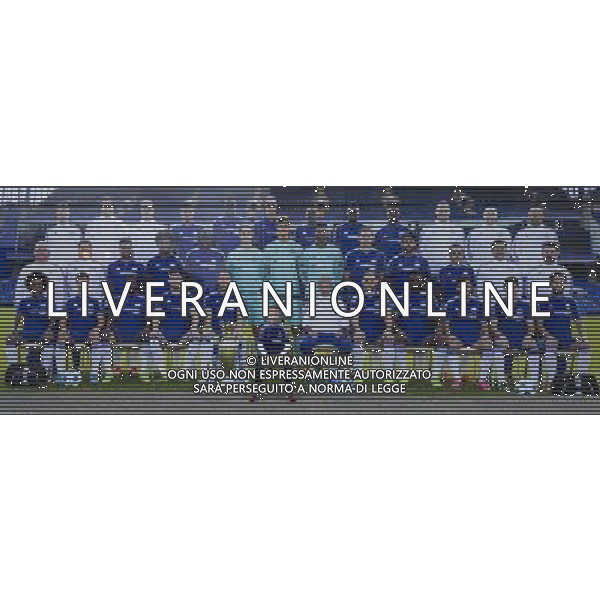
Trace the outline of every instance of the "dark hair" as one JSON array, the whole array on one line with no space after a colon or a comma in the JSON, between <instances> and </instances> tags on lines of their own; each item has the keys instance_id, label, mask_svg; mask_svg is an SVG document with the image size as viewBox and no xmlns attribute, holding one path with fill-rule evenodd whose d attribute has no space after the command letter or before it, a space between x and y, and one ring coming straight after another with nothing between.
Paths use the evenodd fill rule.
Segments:
<instances>
[{"instance_id":1,"label":"dark hair","mask_svg":"<svg viewBox=\"0 0 600 600\"><path fill-rule=\"evenodd\" d=\"M46 287L48 283L48 279L46 274L40 271L34 271L27 276L25 282L26 287L29 288L32 282L36 279L41 280Z\"/></svg>"}]
</instances>

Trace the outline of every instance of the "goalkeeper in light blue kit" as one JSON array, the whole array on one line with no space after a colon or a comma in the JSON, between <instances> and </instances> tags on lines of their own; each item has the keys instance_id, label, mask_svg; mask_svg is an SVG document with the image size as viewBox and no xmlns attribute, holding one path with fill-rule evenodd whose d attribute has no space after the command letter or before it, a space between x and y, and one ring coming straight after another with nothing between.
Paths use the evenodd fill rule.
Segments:
<instances>
[{"instance_id":1,"label":"goalkeeper in light blue kit","mask_svg":"<svg viewBox=\"0 0 600 600\"><path fill-rule=\"evenodd\" d=\"M263 322L262 309L262 283L265 278L266 268L264 252L256 248L253 243L253 228L250 224L240 228L240 247L229 254L225 263L231 279L236 283L244 301L248 314L248 319L252 326L258 326Z\"/></svg>"},{"instance_id":2,"label":"goalkeeper in light blue kit","mask_svg":"<svg viewBox=\"0 0 600 600\"><path fill-rule=\"evenodd\" d=\"M301 274L303 251L302 247L292 239L289 221L287 217L280 217L277 226L277 240L268 244L264 251L265 281L269 281L281 299L285 298L286 282L292 282L292 315L290 319L290 324L295 327L299 327L302 321L301 308L302 301L301 292Z\"/></svg>"}]
</instances>

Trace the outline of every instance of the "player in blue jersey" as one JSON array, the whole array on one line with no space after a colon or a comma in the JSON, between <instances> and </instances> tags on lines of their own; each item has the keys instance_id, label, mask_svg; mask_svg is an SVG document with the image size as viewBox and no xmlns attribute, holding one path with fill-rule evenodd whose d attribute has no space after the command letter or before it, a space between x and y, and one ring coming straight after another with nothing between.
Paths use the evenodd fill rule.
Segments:
<instances>
[{"instance_id":1,"label":"player in blue jersey","mask_svg":"<svg viewBox=\"0 0 600 600\"><path fill-rule=\"evenodd\" d=\"M359 247L360 234L364 225L358 222L360 211L357 206L351 206L346 210L347 221L338 225L335 231L335 243L342 252L345 255Z\"/></svg>"},{"instance_id":2,"label":"player in blue jersey","mask_svg":"<svg viewBox=\"0 0 600 600\"><path fill-rule=\"evenodd\" d=\"M295 232L295 241L303 248L307 248L312 246L315 244L316 232L316 212L314 207L309 207L306 211L306 224L297 226Z\"/></svg>"},{"instance_id":3,"label":"player in blue jersey","mask_svg":"<svg viewBox=\"0 0 600 600\"><path fill-rule=\"evenodd\" d=\"M392 367L398 360L405 368L405 357L403 349L398 345L400 335L394 330L394 321L395 305L389 303L386 315L381 316L381 297L378 276L373 272L367 272L364 276L362 285L364 302L361 312L352 319L353 339L355 343L355 367L360 368L365 366L366 355L370 355L374 359L372 366L377 367L381 366ZM357 308L359 299L357 291L353 290L344 296L345 311L349 312Z\"/></svg>"},{"instance_id":4,"label":"player in blue jersey","mask_svg":"<svg viewBox=\"0 0 600 600\"><path fill-rule=\"evenodd\" d=\"M417 253L417 239L415 235L411 233L404 236L402 244L402 252L391 259L387 265L385 277L385 281L389 284L397 295L402 295L404 288L404 283L409 281L410 276L415 273L420 273L426 278L430 277L429 265L426 259Z\"/></svg>"},{"instance_id":5,"label":"player in blue jersey","mask_svg":"<svg viewBox=\"0 0 600 600\"><path fill-rule=\"evenodd\" d=\"M58 319L48 317L48 301L47 290L48 280L45 274L41 272L32 272L26 278L25 285L29 292L29 296L21 300L18 304L12 333L8 337L6 341L6 354L8 363L18 363L20 346L34 344L38 347L30 347L27 354L27 363L41 363L46 371L49 380L53 380L53 373L57 380L66 369L66 334ZM53 367L56 362L56 373Z\"/></svg>"},{"instance_id":6,"label":"player in blue jersey","mask_svg":"<svg viewBox=\"0 0 600 600\"><path fill-rule=\"evenodd\" d=\"M68 299L65 305L67 331L72 352L73 366L74 370L80 370L82 349L86 347L89 351L91 365L90 378L90 383L99 383L101 374L106 373L110 379L111 363L111 349L107 339L102 333L105 327L105 309L102 299L88 294L87 303L87 316L83 316L83 299L80 291ZM76 289L80 290L83 283L89 284L89 273L81 272L76 275Z\"/></svg>"},{"instance_id":7,"label":"player in blue jersey","mask_svg":"<svg viewBox=\"0 0 600 600\"><path fill-rule=\"evenodd\" d=\"M540 328L546 348L543 367L545 376L550 383L557 372L557 352L571 352L575 354L573 372L580 385L583 377L588 375L590 360L590 348L583 332L577 303L574 298L565 294L567 279L564 273L558 272L550 276L551 292L546 303L540 302L538 308L543 311L549 312L550 316L542 319L542 324ZM564 375L566 365L562 364L558 366L558 375Z\"/></svg>"},{"instance_id":8,"label":"player in blue jersey","mask_svg":"<svg viewBox=\"0 0 600 600\"><path fill-rule=\"evenodd\" d=\"M217 217L213 225L212 234L215 248L226 255L239 247L240 241L239 222L235 218L227 216Z\"/></svg>"},{"instance_id":9,"label":"player in blue jersey","mask_svg":"<svg viewBox=\"0 0 600 600\"><path fill-rule=\"evenodd\" d=\"M508 284L513 283L513 315L508 317L500 306L496 305L492 313L493 317L490 322L490 332L492 339L496 339L501 334L500 346L504 346L506 351L505 366L509 379L513 381L513 362L515 353L521 353L525 356L526 364L527 378L518 384L518 388L525 393L534 393L539 390L540 380L540 362L541 356L540 339L537 334L535 321L532 316L530 303L522 299L518 277L508 277L505 281L508 290Z\"/></svg>"},{"instance_id":10,"label":"player in blue jersey","mask_svg":"<svg viewBox=\"0 0 600 600\"><path fill-rule=\"evenodd\" d=\"M387 262L402 251L402 240L404 236L411 232L409 228L399 223L399 209L395 206L391 206L387 212L387 224L382 227L377 233L375 237L374 244L376 248L384 253L386 257Z\"/></svg>"},{"instance_id":11,"label":"player in blue jersey","mask_svg":"<svg viewBox=\"0 0 600 600\"><path fill-rule=\"evenodd\" d=\"M449 257L450 263L440 269L438 278L440 294L443 300L448 300L456 295L457 283L461 280L468 279L472 287L475 287L476 281L474 269L464 261L464 250L462 246L458 244L453 244L449 250Z\"/></svg>"},{"instance_id":12,"label":"player in blue jersey","mask_svg":"<svg viewBox=\"0 0 600 600\"><path fill-rule=\"evenodd\" d=\"M495 352L501 349L501 337L497 335L495 346L491 336L489 319L484 316L484 305L483 301L473 296L474 285L468 277L457 282L457 295L449 300L445 306L446 318L442 321L446 344L448 348L448 365L452 376L451 387L460 387L462 383L460 359L461 351L469 349L477 350L480 354L480 364L478 380L478 386L480 390L485 391L490 389L490 369L493 377L498 377L504 370L503 357L503 352ZM462 316L460 291L462 282L465 284L466 297L465 302L466 310ZM468 379L471 373L465 373Z\"/></svg>"},{"instance_id":13,"label":"player in blue jersey","mask_svg":"<svg viewBox=\"0 0 600 600\"><path fill-rule=\"evenodd\" d=\"M184 263L186 271L189 275L192 281L196 282L201 284L205 295L217 290L219 279L225 267L225 255L220 251L212 247L213 241L210 235L207 231L203 231L198 235L197 246L188 253Z\"/></svg>"},{"instance_id":14,"label":"player in blue jersey","mask_svg":"<svg viewBox=\"0 0 600 600\"><path fill-rule=\"evenodd\" d=\"M194 248L196 241L201 229L194 221L194 207L191 205L184 205L181 209L181 213L182 223L171 228L176 256L183 262L188 252Z\"/></svg>"},{"instance_id":15,"label":"player in blue jersey","mask_svg":"<svg viewBox=\"0 0 600 600\"><path fill-rule=\"evenodd\" d=\"M183 267L181 262L173 253L171 237L169 233L165 232L159 232L156 236L156 244L158 248L158 254L149 260L146 268L145 279L148 282L159 282L166 283L168 280L168 275L170 271L175 270L183 271Z\"/></svg>"},{"instance_id":16,"label":"player in blue jersey","mask_svg":"<svg viewBox=\"0 0 600 600\"><path fill-rule=\"evenodd\" d=\"M346 279L360 284L366 272L373 271L377 277L382 276L385 270L386 260L385 254L379 250L373 247L374 233L370 226L364 225L361 231L359 241L359 247L351 251L346 255L345 262L345 277Z\"/></svg>"},{"instance_id":17,"label":"player in blue jersey","mask_svg":"<svg viewBox=\"0 0 600 600\"><path fill-rule=\"evenodd\" d=\"M204 296L202 302L202 306L209 317L210 315L210 323L213 331L216 336L221 337L224 332L224 326L228 323L237 323L239 310L235 308L227 308L224 312L222 316L218 315L220 309L231 278L227 272L223 272L219 279L217 289ZM234 300L233 295L230 299Z\"/></svg>"},{"instance_id":18,"label":"player in blue jersey","mask_svg":"<svg viewBox=\"0 0 600 600\"><path fill-rule=\"evenodd\" d=\"M148 336L148 342L144 350L146 368L145 375L157 370L164 378L167 368L167 358L170 354L173 359L172 368L180 368L184 367L193 368L197 365L199 357L205 353L206 336L200 325L200 316L193 306L188 305L186 316L182 310L182 282L187 279L185 273L175 270L169 273L168 284L162 295L162 300L156 303L155 310L163 312L164 316L152 319Z\"/></svg>"},{"instance_id":19,"label":"player in blue jersey","mask_svg":"<svg viewBox=\"0 0 600 600\"><path fill-rule=\"evenodd\" d=\"M394 320L394 327L402 336L401 342L406 348L423 349L423 351L415 353L415 368L425 368L428 366L419 362L426 350L432 348L431 373L431 385L439 388L442 384L442 371L447 358L447 351L445 347L441 322L439 317L428 316L428 304L426 290L426 284L429 275L428 271L415 271L408 274L409 291L408 316L403 316L397 313ZM440 308L438 301L434 299L432 303L433 310L437 312ZM398 294L400 298L404 294Z\"/></svg>"},{"instance_id":20,"label":"player in blue jersey","mask_svg":"<svg viewBox=\"0 0 600 600\"><path fill-rule=\"evenodd\" d=\"M277 218L278 208L275 199L269 198L266 202L264 211L264 215L255 218L254 223L254 241L253 245L260 250L264 250L266 246L273 242L277 239Z\"/></svg>"},{"instance_id":21,"label":"player in blue jersey","mask_svg":"<svg viewBox=\"0 0 600 600\"><path fill-rule=\"evenodd\" d=\"M144 278L146 269L144 264L134 259L133 248L133 244L131 239L122 239L119 243L120 258L107 266L106 281L114 297L120 297L124 289L126 282Z\"/></svg>"},{"instance_id":22,"label":"player in blue jersey","mask_svg":"<svg viewBox=\"0 0 600 600\"><path fill-rule=\"evenodd\" d=\"M125 299L121 310L118 316L112 316L110 325L114 338L113 359L114 371L121 376L127 372L124 361L126 353L130 358L128 369L130 375L136 374L139 369L139 364L143 364L143 352L140 358L137 351L144 346L147 341L149 330L149 320L146 316L146 304L143 281L137 280L132 283L129 292ZM129 352L128 346L134 347L134 351Z\"/></svg>"}]
</instances>

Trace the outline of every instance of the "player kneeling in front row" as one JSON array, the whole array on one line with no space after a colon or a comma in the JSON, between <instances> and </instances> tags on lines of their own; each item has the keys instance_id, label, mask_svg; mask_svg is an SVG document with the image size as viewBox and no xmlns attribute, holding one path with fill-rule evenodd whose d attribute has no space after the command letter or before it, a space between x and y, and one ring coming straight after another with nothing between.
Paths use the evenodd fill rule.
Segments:
<instances>
[{"instance_id":1,"label":"player kneeling in front row","mask_svg":"<svg viewBox=\"0 0 600 600\"><path fill-rule=\"evenodd\" d=\"M352 352L352 340L349 320L339 315L334 311L330 301L331 283L327 280L322 280L316 283L315 294L315 316L311 317L309 313L309 306L306 307L302 325L302 331L299 342L300 352L305 355L312 355L317 348L332 349L336 352L347 355Z\"/></svg>"},{"instance_id":2,"label":"player kneeling in front row","mask_svg":"<svg viewBox=\"0 0 600 600\"><path fill-rule=\"evenodd\" d=\"M449 300L446 305L446 316L442 326L448 353L448 366L452 377L450 383L452 387L458 388L475 373L465 370L465 364L461 365L461 359L468 360L470 351L480 356L480 361L478 379L478 386L480 390L485 391L491 388L490 382L494 382L502 387L505 381L504 368L504 353L507 343L503 335L495 329L493 323L484 316L484 302L473 296L473 285L469 279L458 280L457 291L460 295L461 284L465 285L466 297L466 307L465 316L461 316L461 299L459 295ZM461 377L461 366L463 373L464 377Z\"/></svg>"},{"instance_id":3,"label":"player kneeling in front row","mask_svg":"<svg viewBox=\"0 0 600 600\"><path fill-rule=\"evenodd\" d=\"M515 359L518 355L522 355L525 360L526 378L515 383L515 388L519 393L530 394L538 393L540 386L541 338L537 333L535 321L531 314L531 308L530 303L525 301L520 295L519 282L518 278L506 278L505 283L508 293L508 284L513 283L513 316L507 316L500 306L495 306L494 316L491 321L492 333L498 332L503 336L502 341L506 340L506 348L505 371L510 381L514 381Z\"/></svg>"},{"instance_id":4,"label":"player kneeling in front row","mask_svg":"<svg viewBox=\"0 0 600 600\"><path fill-rule=\"evenodd\" d=\"M423 356L432 353L431 366L431 383L433 387L442 387L442 371L447 358L447 350L445 346L443 333L439 318L428 316L426 288L427 276L425 272L413 272L408 275L409 289L409 315L405 317L397 315L395 321L395 327L402 335L402 345L415 351L415 368L424 369L429 367L428 355L425 362L421 360ZM439 311L438 302L433 298L432 305L433 311Z\"/></svg>"},{"instance_id":5,"label":"player kneeling in front row","mask_svg":"<svg viewBox=\"0 0 600 600\"><path fill-rule=\"evenodd\" d=\"M389 300L386 316L382 316L380 307L381 299L379 287L379 278L375 272L369 270L363 277L363 286L364 304L360 313L352 319L354 345L354 368L358 369L377 368L397 368L402 369L406 367L406 355L401 342L402 336L394 326L395 305ZM358 305L358 293L353 288L346 288L350 290L344 297L345 312L350 312L356 309Z\"/></svg>"},{"instance_id":6,"label":"player kneeling in front row","mask_svg":"<svg viewBox=\"0 0 600 600\"><path fill-rule=\"evenodd\" d=\"M23 348L27 350L27 358L26 365L29 369L40 373L40 380L53 381L55 373L58 378L66 371L66 336L59 328L58 321L48 316L47 276L40 272L32 272L26 278L25 285L31 294L18 303L13 330L6 340L6 355L9 369L15 370L24 364L19 361L19 351Z\"/></svg>"},{"instance_id":7,"label":"player kneeling in front row","mask_svg":"<svg viewBox=\"0 0 600 600\"><path fill-rule=\"evenodd\" d=\"M598 395L596 379L589 375L590 353L590 348L583 334L577 304L574 298L565 294L566 278L565 274L557 272L550 277L551 293L546 303L539 303L539 310L549 312L550 316L542 319L539 325L545 346L544 375L547 387L551 386L561 388L556 393L583 393L587 395ZM568 358L564 355L559 357L562 352L574 356L572 370L567 369ZM572 386L564 386L571 379Z\"/></svg>"},{"instance_id":8,"label":"player kneeling in front row","mask_svg":"<svg viewBox=\"0 0 600 600\"><path fill-rule=\"evenodd\" d=\"M147 342L143 350L144 362L144 368L142 378L148 380L151 372L157 372L165 379L169 368L177 369L182 368L205 368L212 366L213 348L214 342L208 317L202 327L200 317L196 311L189 308L186 316L182 315L182 303L181 295L184 276L179 270L169 272L168 279L168 289L162 296L162 300L156 303L154 310L158 312L163 312L164 316L153 319L146 334Z\"/></svg>"},{"instance_id":9,"label":"player kneeling in front row","mask_svg":"<svg viewBox=\"0 0 600 600\"><path fill-rule=\"evenodd\" d=\"M90 360L90 383L95 384L112 379L112 355L110 343L115 340L109 328L109 320L101 300L90 295L87 299L87 316L83 316L83 299L81 293L68 299L65 305L68 344L71 351L72 363L72 369L76 372L81 372L82 354L87 350ZM89 277L88 273L80 272L76 278L77 285L75 289L80 290L83 282L89 284Z\"/></svg>"}]
</instances>

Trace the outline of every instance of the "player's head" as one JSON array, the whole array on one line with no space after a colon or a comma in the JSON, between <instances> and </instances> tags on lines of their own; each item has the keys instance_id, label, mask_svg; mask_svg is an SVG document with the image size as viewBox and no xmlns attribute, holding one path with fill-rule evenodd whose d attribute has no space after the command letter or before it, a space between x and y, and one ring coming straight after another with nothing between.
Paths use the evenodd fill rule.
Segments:
<instances>
[{"instance_id":1,"label":"player's head","mask_svg":"<svg viewBox=\"0 0 600 600\"><path fill-rule=\"evenodd\" d=\"M483 220L486 225L495 225L498 220L498 210L494 207L489 207L483 210Z\"/></svg>"},{"instance_id":2,"label":"player's head","mask_svg":"<svg viewBox=\"0 0 600 600\"><path fill-rule=\"evenodd\" d=\"M564 273L557 272L551 275L550 279L550 283L551 287L553 293L558 294L563 294L565 289L566 277Z\"/></svg>"},{"instance_id":3,"label":"player's head","mask_svg":"<svg viewBox=\"0 0 600 600\"><path fill-rule=\"evenodd\" d=\"M373 291L376 287L378 282L378 278L376 273L372 270L368 270L363 276L362 285L363 289L367 291Z\"/></svg>"},{"instance_id":4,"label":"player's head","mask_svg":"<svg viewBox=\"0 0 600 600\"><path fill-rule=\"evenodd\" d=\"M542 257L544 262L553 263L557 262L560 255L560 249L557 243L551 242L547 242L543 244L542 251Z\"/></svg>"},{"instance_id":5,"label":"player's head","mask_svg":"<svg viewBox=\"0 0 600 600\"><path fill-rule=\"evenodd\" d=\"M399 210L397 206L395 205L391 205L387 210L387 221L392 224L397 223L399 220Z\"/></svg>"},{"instance_id":6,"label":"player's head","mask_svg":"<svg viewBox=\"0 0 600 600\"><path fill-rule=\"evenodd\" d=\"M322 247L326 246L329 242L329 230L327 224L323 222L316 223L315 236L315 245L318 247Z\"/></svg>"},{"instance_id":7,"label":"player's head","mask_svg":"<svg viewBox=\"0 0 600 600\"><path fill-rule=\"evenodd\" d=\"M168 274L168 287L170 291L179 292L181 289L182 283L184 280L184 276L181 270L176 269L172 269Z\"/></svg>"},{"instance_id":8,"label":"player's head","mask_svg":"<svg viewBox=\"0 0 600 600\"><path fill-rule=\"evenodd\" d=\"M539 226L543 225L545 213L543 207L539 206L534 206L529 209L528 214L528 221L531 226Z\"/></svg>"},{"instance_id":9,"label":"player's head","mask_svg":"<svg viewBox=\"0 0 600 600\"><path fill-rule=\"evenodd\" d=\"M78 272L76 275L75 279L77 286L78 289L80 289L81 284L85 282L89 285L90 278L88 273L86 272Z\"/></svg>"},{"instance_id":10,"label":"player's head","mask_svg":"<svg viewBox=\"0 0 600 600\"><path fill-rule=\"evenodd\" d=\"M218 287L219 291L224 292L225 292L231 281L231 278L229 272L225 271L223 271L219 274L218 279Z\"/></svg>"},{"instance_id":11,"label":"player's head","mask_svg":"<svg viewBox=\"0 0 600 600\"><path fill-rule=\"evenodd\" d=\"M273 323L274 322L279 322L281 319L281 315L279 310L277 306L272 305L269 307L268 316L268 320Z\"/></svg>"},{"instance_id":12,"label":"player's head","mask_svg":"<svg viewBox=\"0 0 600 600\"><path fill-rule=\"evenodd\" d=\"M114 205L112 199L107 197L103 197L101 205L101 216L105 218L114 218Z\"/></svg>"},{"instance_id":13,"label":"player's head","mask_svg":"<svg viewBox=\"0 0 600 600\"><path fill-rule=\"evenodd\" d=\"M410 273L408 277L409 286L411 289L420 291L424 289L426 282L426 278L424 274L420 272L415 271Z\"/></svg>"},{"instance_id":14,"label":"player's head","mask_svg":"<svg viewBox=\"0 0 600 600\"><path fill-rule=\"evenodd\" d=\"M171 253L171 239L170 235L166 232L160 232L155 236L156 244L160 254L165 255Z\"/></svg>"},{"instance_id":15,"label":"player's head","mask_svg":"<svg viewBox=\"0 0 600 600\"><path fill-rule=\"evenodd\" d=\"M374 238L374 233L371 227L367 225L364 225L361 230L359 236L359 243L360 247L364 249L371 248L373 244Z\"/></svg>"},{"instance_id":16,"label":"player's head","mask_svg":"<svg viewBox=\"0 0 600 600\"><path fill-rule=\"evenodd\" d=\"M278 218L277 223L277 238L280 240L288 240L290 236L290 225L288 217L283 216Z\"/></svg>"},{"instance_id":17,"label":"player's head","mask_svg":"<svg viewBox=\"0 0 600 600\"><path fill-rule=\"evenodd\" d=\"M92 259L93 254L93 250L91 241L87 240L81 240L78 244L78 258L82 260L88 260Z\"/></svg>"},{"instance_id":18,"label":"player's head","mask_svg":"<svg viewBox=\"0 0 600 600\"><path fill-rule=\"evenodd\" d=\"M321 220L325 218L329 209L329 200L325 192L324 188L317 188L315 191L314 200L314 204L316 215L317 220Z\"/></svg>"},{"instance_id":19,"label":"player's head","mask_svg":"<svg viewBox=\"0 0 600 600\"><path fill-rule=\"evenodd\" d=\"M70 210L69 205L65 203L60 203L56 208L56 216L57 222L61 223L65 223L69 221L70 215Z\"/></svg>"},{"instance_id":20,"label":"player's head","mask_svg":"<svg viewBox=\"0 0 600 600\"><path fill-rule=\"evenodd\" d=\"M449 259L452 264L457 264L461 262L464 258L464 251L463 247L459 244L452 244L449 249Z\"/></svg>"},{"instance_id":21,"label":"player's head","mask_svg":"<svg viewBox=\"0 0 600 600\"><path fill-rule=\"evenodd\" d=\"M358 221L360 214L360 210L358 206L349 206L346 211L346 215L348 222L352 223L356 223Z\"/></svg>"},{"instance_id":22,"label":"player's head","mask_svg":"<svg viewBox=\"0 0 600 600\"><path fill-rule=\"evenodd\" d=\"M34 248L34 259L36 263L45 263L49 261L49 252L47 244L41 241L37 242Z\"/></svg>"},{"instance_id":23,"label":"player's head","mask_svg":"<svg viewBox=\"0 0 600 600\"><path fill-rule=\"evenodd\" d=\"M314 207L310 207L306 209L306 218L307 224L313 226L315 225L317 213Z\"/></svg>"},{"instance_id":24,"label":"player's head","mask_svg":"<svg viewBox=\"0 0 600 600\"><path fill-rule=\"evenodd\" d=\"M121 260L129 260L133 258L133 244L131 239L126 238L119 241L119 252Z\"/></svg>"},{"instance_id":25,"label":"player's head","mask_svg":"<svg viewBox=\"0 0 600 600\"><path fill-rule=\"evenodd\" d=\"M461 285L464 284L467 296L471 295L473 291L473 285L470 279L466 278L460 278L457 282L457 294L461 294Z\"/></svg>"},{"instance_id":26,"label":"player's head","mask_svg":"<svg viewBox=\"0 0 600 600\"><path fill-rule=\"evenodd\" d=\"M181 218L184 223L189 223L193 222L194 214L194 209L193 205L189 204L184 204L181 209Z\"/></svg>"},{"instance_id":27,"label":"player's head","mask_svg":"<svg viewBox=\"0 0 600 600\"><path fill-rule=\"evenodd\" d=\"M402 243L402 247L404 252L409 254L416 251L418 245L416 236L413 234L406 234L403 238Z\"/></svg>"},{"instance_id":28,"label":"player's head","mask_svg":"<svg viewBox=\"0 0 600 600\"><path fill-rule=\"evenodd\" d=\"M211 233L208 229L202 229L198 232L197 239L197 244L199 248L207 249L212 247L213 241Z\"/></svg>"},{"instance_id":29,"label":"player's head","mask_svg":"<svg viewBox=\"0 0 600 600\"><path fill-rule=\"evenodd\" d=\"M250 225L242 225L240 228L240 245L243 247L253 247L254 232L254 228Z\"/></svg>"},{"instance_id":30,"label":"player's head","mask_svg":"<svg viewBox=\"0 0 600 600\"><path fill-rule=\"evenodd\" d=\"M25 281L25 285L32 295L40 295L44 293L47 287L48 281L47 277L44 273L35 271L29 274Z\"/></svg>"},{"instance_id":31,"label":"player's head","mask_svg":"<svg viewBox=\"0 0 600 600\"><path fill-rule=\"evenodd\" d=\"M440 202L435 209L435 217L436 221L441 222L447 222L450 217L450 205L446 202Z\"/></svg>"},{"instance_id":32,"label":"player's head","mask_svg":"<svg viewBox=\"0 0 600 600\"><path fill-rule=\"evenodd\" d=\"M507 295L510 288L509 289L509 284L513 283L512 284L513 292L513 298L516 299L520 296L520 283L518 278L514 277L509 277L504 280L504 285Z\"/></svg>"},{"instance_id":33,"label":"player's head","mask_svg":"<svg viewBox=\"0 0 600 600\"><path fill-rule=\"evenodd\" d=\"M142 221L153 221L155 214L154 205L150 202L144 202L140 208L140 215Z\"/></svg>"},{"instance_id":34,"label":"player's head","mask_svg":"<svg viewBox=\"0 0 600 600\"><path fill-rule=\"evenodd\" d=\"M507 244L505 240L494 240L491 244L491 252L493 257L498 260L502 260L506 257L507 249Z\"/></svg>"},{"instance_id":35,"label":"player's head","mask_svg":"<svg viewBox=\"0 0 600 600\"><path fill-rule=\"evenodd\" d=\"M271 196L266 198L264 205L265 215L270 218L276 218L278 211L278 206L276 200Z\"/></svg>"}]
</instances>

